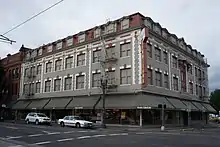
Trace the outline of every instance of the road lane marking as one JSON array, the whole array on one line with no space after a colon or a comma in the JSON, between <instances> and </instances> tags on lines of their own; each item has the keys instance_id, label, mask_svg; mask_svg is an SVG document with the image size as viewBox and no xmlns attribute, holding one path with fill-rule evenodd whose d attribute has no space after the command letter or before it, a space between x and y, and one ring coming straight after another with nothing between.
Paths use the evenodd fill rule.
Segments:
<instances>
[{"instance_id":1,"label":"road lane marking","mask_svg":"<svg viewBox=\"0 0 220 147\"><path fill-rule=\"evenodd\" d=\"M48 135L52 135L61 134L61 132L52 132L48 133Z\"/></svg>"},{"instance_id":2,"label":"road lane marking","mask_svg":"<svg viewBox=\"0 0 220 147\"><path fill-rule=\"evenodd\" d=\"M74 131L69 131L65 132L62 133L67 134L68 134L76 132Z\"/></svg>"},{"instance_id":3,"label":"road lane marking","mask_svg":"<svg viewBox=\"0 0 220 147\"><path fill-rule=\"evenodd\" d=\"M33 137L42 136L44 134L35 134L31 135L28 135L28 137Z\"/></svg>"},{"instance_id":4,"label":"road lane marking","mask_svg":"<svg viewBox=\"0 0 220 147\"><path fill-rule=\"evenodd\" d=\"M41 131L47 134L51 132L45 131Z\"/></svg>"},{"instance_id":5,"label":"road lane marking","mask_svg":"<svg viewBox=\"0 0 220 147\"><path fill-rule=\"evenodd\" d=\"M57 140L59 142L71 141L75 139L73 138L67 138L63 139Z\"/></svg>"},{"instance_id":6,"label":"road lane marking","mask_svg":"<svg viewBox=\"0 0 220 147\"><path fill-rule=\"evenodd\" d=\"M8 146L11 147L25 147L22 145L16 145L14 146Z\"/></svg>"},{"instance_id":7,"label":"road lane marking","mask_svg":"<svg viewBox=\"0 0 220 147\"><path fill-rule=\"evenodd\" d=\"M16 129L17 131L18 128L10 126L4 126L5 128L12 129Z\"/></svg>"},{"instance_id":8,"label":"road lane marking","mask_svg":"<svg viewBox=\"0 0 220 147\"><path fill-rule=\"evenodd\" d=\"M108 135L101 134L99 135L94 135L92 136L93 138L98 137L104 137Z\"/></svg>"},{"instance_id":9,"label":"road lane marking","mask_svg":"<svg viewBox=\"0 0 220 147\"><path fill-rule=\"evenodd\" d=\"M142 132L139 132L135 134L139 135L144 135L146 133Z\"/></svg>"},{"instance_id":10,"label":"road lane marking","mask_svg":"<svg viewBox=\"0 0 220 147\"><path fill-rule=\"evenodd\" d=\"M77 139L85 139L93 137L91 136L82 136L80 137L75 138Z\"/></svg>"},{"instance_id":11,"label":"road lane marking","mask_svg":"<svg viewBox=\"0 0 220 147\"><path fill-rule=\"evenodd\" d=\"M7 139L15 139L22 138L22 136L17 136L11 137L13 136L8 136Z\"/></svg>"},{"instance_id":12,"label":"road lane marking","mask_svg":"<svg viewBox=\"0 0 220 147\"><path fill-rule=\"evenodd\" d=\"M44 141L46 142L42 142L34 143L34 145L39 145L48 144L52 142L50 141Z\"/></svg>"}]
</instances>

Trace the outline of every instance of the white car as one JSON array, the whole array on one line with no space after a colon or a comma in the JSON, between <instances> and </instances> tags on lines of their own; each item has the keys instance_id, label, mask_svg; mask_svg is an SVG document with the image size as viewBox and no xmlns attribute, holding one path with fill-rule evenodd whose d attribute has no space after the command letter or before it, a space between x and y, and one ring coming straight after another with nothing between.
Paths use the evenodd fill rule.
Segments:
<instances>
[{"instance_id":1,"label":"white car","mask_svg":"<svg viewBox=\"0 0 220 147\"><path fill-rule=\"evenodd\" d=\"M89 121L83 120L81 117L77 116L66 116L62 119L59 119L58 122L59 125L61 125L61 127L68 126L80 128L91 128L93 127L93 123Z\"/></svg>"},{"instance_id":2,"label":"white car","mask_svg":"<svg viewBox=\"0 0 220 147\"><path fill-rule=\"evenodd\" d=\"M35 123L36 125L41 124L47 124L51 125L51 121L50 118L45 115L46 114L41 113L37 113L31 112L33 113L30 113L26 116L25 121L27 124L31 123Z\"/></svg>"}]
</instances>

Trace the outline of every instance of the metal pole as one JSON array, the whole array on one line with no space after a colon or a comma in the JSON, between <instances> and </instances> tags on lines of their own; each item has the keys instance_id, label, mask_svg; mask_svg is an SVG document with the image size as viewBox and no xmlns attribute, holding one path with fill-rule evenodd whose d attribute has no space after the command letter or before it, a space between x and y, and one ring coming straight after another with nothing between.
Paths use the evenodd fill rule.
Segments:
<instances>
[{"instance_id":1,"label":"metal pole","mask_svg":"<svg viewBox=\"0 0 220 147\"><path fill-rule=\"evenodd\" d=\"M162 104L162 122L161 131L164 131L165 130L164 121L164 104Z\"/></svg>"},{"instance_id":2,"label":"metal pole","mask_svg":"<svg viewBox=\"0 0 220 147\"><path fill-rule=\"evenodd\" d=\"M102 81L104 80L101 81L102 87L102 91L103 105L102 118L101 122L102 121L101 123L102 127L106 128L104 127L106 127L105 122L105 116L106 112L105 105L105 100L106 88L107 80Z\"/></svg>"}]
</instances>

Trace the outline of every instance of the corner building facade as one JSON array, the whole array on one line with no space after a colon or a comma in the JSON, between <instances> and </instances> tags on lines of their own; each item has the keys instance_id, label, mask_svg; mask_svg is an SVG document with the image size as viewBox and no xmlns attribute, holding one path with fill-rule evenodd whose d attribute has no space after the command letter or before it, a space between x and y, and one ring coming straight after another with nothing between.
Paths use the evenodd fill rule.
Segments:
<instances>
[{"instance_id":1,"label":"corner building facade","mask_svg":"<svg viewBox=\"0 0 220 147\"><path fill-rule=\"evenodd\" d=\"M91 110L99 98L102 93L100 86L100 80L105 70L108 74L108 87L106 97L106 123L132 124L134 125L157 124L161 124L161 112L157 105L162 104L166 104L165 115L165 120L166 124L175 125L187 125L207 120L207 113L215 111L208 102L208 78L207 69L209 66L201 53L186 44L183 38L179 39L176 35L169 33L166 29L161 27L159 23L155 23L151 18L146 17L139 13L136 13L131 15L85 31L45 45L33 50L26 55L26 59L22 65L22 76L20 84L20 99L13 107L20 112L39 111L48 112L53 119L57 119L66 115L74 114L75 115L91 116ZM99 119L99 110L102 109L102 100L96 106L97 112L96 119ZM105 68L104 70L102 64L105 63ZM101 35L103 39L100 39Z\"/></svg>"}]
</instances>

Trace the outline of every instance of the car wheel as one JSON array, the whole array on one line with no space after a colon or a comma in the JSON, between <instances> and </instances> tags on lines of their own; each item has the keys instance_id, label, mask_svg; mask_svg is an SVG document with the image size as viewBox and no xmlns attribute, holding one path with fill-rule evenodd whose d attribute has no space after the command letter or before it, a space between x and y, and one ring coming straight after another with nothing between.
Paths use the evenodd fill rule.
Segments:
<instances>
[{"instance_id":1,"label":"car wheel","mask_svg":"<svg viewBox=\"0 0 220 147\"><path fill-rule=\"evenodd\" d=\"M80 123L76 123L76 128L80 128L80 126L81 128Z\"/></svg>"},{"instance_id":2,"label":"car wheel","mask_svg":"<svg viewBox=\"0 0 220 147\"><path fill-rule=\"evenodd\" d=\"M39 120L36 120L35 123L37 125L39 125Z\"/></svg>"},{"instance_id":3,"label":"car wheel","mask_svg":"<svg viewBox=\"0 0 220 147\"><path fill-rule=\"evenodd\" d=\"M64 122L62 122L60 123L61 127L65 127L65 126Z\"/></svg>"},{"instance_id":4,"label":"car wheel","mask_svg":"<svg viewBox=\"0 0 220 147\"><path fill-rule=\"evenodd\" d=\"M27 124L29 124L29 120L27 118L26 123Z\"/></svg>"}]
</instances>

